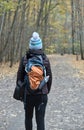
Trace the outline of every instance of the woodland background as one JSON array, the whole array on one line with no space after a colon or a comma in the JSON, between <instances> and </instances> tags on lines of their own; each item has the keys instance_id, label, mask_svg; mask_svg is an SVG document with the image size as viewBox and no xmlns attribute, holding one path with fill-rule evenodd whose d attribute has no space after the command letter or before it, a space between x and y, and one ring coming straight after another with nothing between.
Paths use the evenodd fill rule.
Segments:
<instances>
[{"instance_id":1,"label":"woodland background","mask_svg":"<svg viewBox=\"0 0 84 130\"><path fill-rule=\"evenodd\" d=\"M24 130L24 119L23 104L13 99L13 94L16 84L17 70L19 65L19 61L21 57L25 54L28 48L29 41L33 31L37 31L42 39L43 43L43 48L46 54L48 54L49 60L50 60L53 78L51 93L49 95L49 103L47 107L46 116L46 130L66 130L64 129L71 130L84 130L84 0L0 0L0 96L0 130L19 130L17 129ZM36 129L35 123L33 128Z\"/></svg>"},{"instance_id":2,"label":"woodland background","mask_svg":"<svg viewBox=\"0 0 84 130\"><path fill-rule=\"evenodd\" d=\"M64 53L80 55L82 60L84 60L84 0L0 0L0 62L8 62L10 63L10 67L22 57L28 49L28 43L33 31L37 31L40 35L42 39L43 43L43 47L44 51L48 54L57 53L64 54Z\"/></svg>"}]
</instances>

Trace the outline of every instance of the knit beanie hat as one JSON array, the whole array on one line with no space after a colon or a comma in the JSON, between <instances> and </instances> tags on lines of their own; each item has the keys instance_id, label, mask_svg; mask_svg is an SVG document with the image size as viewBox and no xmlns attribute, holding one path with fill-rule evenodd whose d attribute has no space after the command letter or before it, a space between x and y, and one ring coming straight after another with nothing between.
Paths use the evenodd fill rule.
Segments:
<instances>
[{"instance_id":1,"label":"knit beanie hat","mask_svg":"<svg viewBox=\"0 0 84 130\"><path fill-rule=\"evenodd\" d=\"M35 49L33 50L42 49L42 42L41 38L40 38L38 33L37 32L33 32L32 36L29 43L29 49Z\"/></svg>"}]
</instances>

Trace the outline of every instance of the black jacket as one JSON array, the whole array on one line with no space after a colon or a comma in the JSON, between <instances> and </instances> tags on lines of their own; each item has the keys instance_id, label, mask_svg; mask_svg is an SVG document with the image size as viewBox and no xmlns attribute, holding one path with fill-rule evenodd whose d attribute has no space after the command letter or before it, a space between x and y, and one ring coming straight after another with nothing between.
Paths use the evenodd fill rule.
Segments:
<instances>
[{"instance_id":1,"label":"black jacket","mask_svg":"<svg viewBox=\"0 0 84 130\"><path fill-rule=\"evenodd\" d=\"M49 75L50 77L48 83L47 81L47 85L44 86L41 93L39 94L46 94L50 92L52 81L52 74L49 60L47 56L46 56L42 50L29 50L23 58L21 59L17 74L17 83L16 81L17 85L19 80L20 81L24 82L24 78L26 74L25 70L25 66L27 62L28 59L32 56L36 54L36 55L40 55L38 54L42 55L45 68L46 68L46 75Z\"/></svg>"}]
</instances>

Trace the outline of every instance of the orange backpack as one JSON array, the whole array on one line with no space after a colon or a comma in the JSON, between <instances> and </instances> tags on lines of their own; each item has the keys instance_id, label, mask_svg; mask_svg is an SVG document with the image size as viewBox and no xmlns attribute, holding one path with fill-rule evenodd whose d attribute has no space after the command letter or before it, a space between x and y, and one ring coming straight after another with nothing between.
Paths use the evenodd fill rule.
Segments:
<instances>
[{"instance_id":1,"label":"orange backpack","mask_svg":"<svg viewBox=\"0 0 84 130\"><path fill-rule=\"evenodd\" d=\"M26 86L28 91L32 93L33 93L39 90L40 83L41 85L43 81L46 76L46 71L45 67L43 63L43 59L41 55L36 55L28 59L28 61L25 67L26 75L26 79L27 85ZM41 89L44 85L41 87L40 87Z\"/></svg>"}]
</instances>

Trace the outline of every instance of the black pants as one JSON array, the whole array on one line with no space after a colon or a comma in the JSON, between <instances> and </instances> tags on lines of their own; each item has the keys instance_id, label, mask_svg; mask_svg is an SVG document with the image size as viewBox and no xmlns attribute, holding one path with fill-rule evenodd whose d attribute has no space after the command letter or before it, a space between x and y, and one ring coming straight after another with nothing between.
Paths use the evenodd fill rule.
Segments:
<instances>
[{"instance_id":1,"label":"black pants","mask_svg":"<svg viewBox=\"0 0 84 130\"><path fill-rule=\"evenodd\" d=\"M45 130L45 125L44 120L45 114L45 110L47 102L47 95L28 95L26 96L25 109L25 129L28 130L32 130L32 125L33 111L35 107L35 115L37 127L37 130Z\"/></svg>"}]
</instances>

